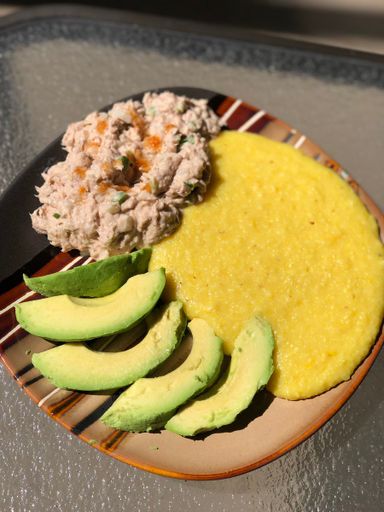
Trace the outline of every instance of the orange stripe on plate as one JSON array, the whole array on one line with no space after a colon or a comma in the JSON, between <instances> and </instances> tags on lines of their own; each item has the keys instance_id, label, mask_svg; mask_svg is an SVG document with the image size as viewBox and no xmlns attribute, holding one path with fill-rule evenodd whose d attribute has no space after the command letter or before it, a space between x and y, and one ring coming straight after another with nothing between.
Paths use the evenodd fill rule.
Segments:
<instances>
[{"instance_id":1,"label":"orange stripe on plate","mask_svg":"<svg viewBox=\"0 0 384 512\"><path fill-rule=\"evenodd\" d=\"M100 447L109 452L111 452L117 449L120 444L125 438L128 434L129 433L124 431L118 430L116 430L100 442Z\"/></svg>"},{"instance_id":2,"label":"orange stripe on plate","mask_svg":"<svg viewBox=\"0 0 384 512\"><path fill-rule=\"evenodd\" d=\"M80 402L85 395L75 392L61 400L47 407L48 413L56 417L61 417L72 408L79 402Z\"/></svg>"}]
</instances>

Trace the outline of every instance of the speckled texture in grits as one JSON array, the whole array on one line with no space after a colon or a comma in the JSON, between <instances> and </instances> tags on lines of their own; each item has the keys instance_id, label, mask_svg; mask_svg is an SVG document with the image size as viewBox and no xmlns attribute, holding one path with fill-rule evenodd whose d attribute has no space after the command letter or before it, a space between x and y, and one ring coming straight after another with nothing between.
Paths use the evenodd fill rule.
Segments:
<instances>
[{"instance_id":1,"label":"speckled texture in grits","mask_svg":"<svg viewBox=\"0 0 384 512\"><path fill-rule=\"evenodd\" d=\"M348 379L369 351L377 335L384 313L384 248L379 240L377 225L351 188L340 177L290 146L254 134L226 131L210 143L213 179L204 202L185 211L182 225L174 234L154 246L149 269L165 268L167 272L166 298L182 300L188 318L204 318L224 341L224 349L231 353L234 340L252 314L260 314L271 323L276 339L274 355L275 370L267 388L276 396L293 400L308 398L319 394Z\"/></svg>"},{"instance_id":2,"label":"speckled texture in grits","mask_svg":"<svg viewBox=\"0 0 384 512\"><path fill-rule=\"evenodd\" d=\"M98 107L140 90L169 85L190 85L210 88L240 97L285 119L322 145L349 170L383 207L384 176L382 172L384 119L383 71L376 66L255 45L215 42L183 35L171 35L157 31L104 23L41 22L0 33L0 186L2 190L30 159L65 128L67 123ZM0 454L1 479L0 511L20 512L52 510L56 512L144 511L218 511L340 512L381 511L384 498L384 449L382 432L384 428L384 403L381 392L384 382L384 360L381 355L349 403L318 433L299 447L268 466L244 476L218 482L190 482L171 480L139 471L109 458L71 436L39 410L1 367L0 424L2 443Z\"/></svg>"}]
</instances>

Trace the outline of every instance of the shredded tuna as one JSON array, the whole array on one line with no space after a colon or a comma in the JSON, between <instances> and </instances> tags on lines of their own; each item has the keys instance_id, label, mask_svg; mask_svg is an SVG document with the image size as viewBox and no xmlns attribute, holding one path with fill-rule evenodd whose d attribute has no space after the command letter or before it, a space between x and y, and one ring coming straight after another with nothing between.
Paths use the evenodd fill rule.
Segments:
<instances>
[{"instance_id":1,"label":"shredded tuna","mask_svg":"<svg viewBox=\"0 0 384 512\"><path fill-rule=\"evenodd\" d=\"M50 167L43 175L44 183L37 191L41 206L32 213L32 225L36 231L47 235L51 243L65 251L76 249L97 259L153 244L172 233L179 225L184 207L202 200L210 179L210 167L207 143L219 130L218 118L208 107L206 100L191 99L168 92L145 94L142 102L132 100L114 104L108 113L93 112L83 120L69 125L62 142L68 154L65 160Z\"/></svg>"}]
</instances>

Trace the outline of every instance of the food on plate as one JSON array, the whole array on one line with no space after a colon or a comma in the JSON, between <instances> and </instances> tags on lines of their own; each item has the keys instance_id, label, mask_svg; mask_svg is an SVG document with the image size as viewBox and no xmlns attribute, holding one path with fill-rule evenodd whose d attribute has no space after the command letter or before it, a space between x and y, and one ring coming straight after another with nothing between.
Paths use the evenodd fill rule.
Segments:
<instances>
[{"instance_id":1,"label":"food on plate","mask_svg":"<svg viewBox=\"0 0 384 512\"><path fill-rule=\"evenodd\" d=\"M26 317L29 321L20 324L30 332L53 339L69 339L67 334L52 308L56 300L74 301L76 308L68 308L62 311L66 323L76 324L70 330L70 336L77 340L85 338L79 325L83 321L88 327L86 336L90 339L100 335L100 330L109 336L101 339L102 346L95 350L82 343L65 343L60 346L32 355L32 362L42 375L51 380L57 387L82 391L100 391L120 388L133 384L102 418L106 424L129 431L143 431L159 428L167 422L166 428L182 435L192 436L201 431L208 430L233 422L239 412L248 406L257 390L266 384L273 370L272 357L274 342L271 328L265 320L255 317L248 322L236 341L228 373L201 400L207 406L197 415L193 413L199 401L194 402L171 418L178 407L213 384L219 375L223 359L222 342L204 320L195 319L190 322L189 327L193 337L192 351L184 362L175 369L159 377L143 378L171 356L183 336L187 321L181 301L175 301L151 310L157 300L153 301L144 322L146 326L146 334L140 342L134 328L117 335L112 334L117 325L105 327L106 320L118 307L120 302L148 303L148 285L145 281L151 275L147 273L128 280L119 291L131 285L130 291L118 295L118 291L102 298L81 299L65 295L28 303L26 316L23 303L17 314L20 322ZM116 345L130 348L112 352L104 352L104 347L113 341ZM164 287L164 270L152 272L162 277L162 284L155 293L158 298ZM83 297L84 291L79 283L78 294ZM48 326L39 319L49 317ZM62 332L52 331L53 325ZM103 262L114 261L113 256ZM136 326L138 320L130 324ZM138 321L144 314L139 314Z\"/></svg>"},{"instance_id":2,"label":"food on plate","mask_svg":"<svg viewBox=\"0 0 384 512\"><path fill-rule=\"evenodd\" d=\"M109 409L104 413L101 419L106 425L123 430L134 432L140 432L153 430L163 426L179 406L214 383L218 376L223 359L222 342L215 334L213 330L203 319L194 319L188 324L193 337L192 349L186 360L175 370L165 375L158 377L140 379L122 393Z\"/></svg>"},{"instance_id":3,"label":"food on plate","mask_svg":"<svg viewBox=\"0 0 384 512\"><path fill-rule=\"evenodd\" d=\"M109 258L65 271L37 277L30 277L23 275L25 284L31 289L46 297L58 295L69 295L77 297L101 297L111 294L123 285L129 277L137 274L141 274L147 271L151 252L151 248L145 248L128 254L113 256Z\"/></svg>"},{"instance_id":4,"label":"food on plate","mask_svg":"<svg viewBox=\"0 0 384 512\"><path fill-rule=\"evenodd\" d=\"M375 341L384 313L384 251L375 221L350 186L337 175L291 147L253 134L225 131L212 140L219 130L218 120L204 100L193 100L167 93L147 93L141 102L117 102L108 113L92 113L83 121L70 125L63 139L68 158L44 172L44 184L38 190L42 206L31 215L34 228L64 250L77 249L101 261L65 272L24 280L29 287L50 298L16 304L16 316L21 326L31 334L69 343L32 356L33 364L58 387L91 392L129 386L100 418L106 425L130 432L143 432L163 428L186 437L230 424L250 404L258 390L266 386L276 396L293 400L312 397L349 378ZM131 328L139 324L148 326L146 336L132 347L115 352L101 352L79 342L107 335L117 340L136 339ZM171 356L183 335L188 317L193 340L191 353L177 368L163 375L162 362L175 362ZM223 359L223 350L231 356L230 364L217 383ZM151 249L145 248L128 255L130 250L154 244L152 259L147 270ZM171 303L154 309L162 293ZM156 368L161 376L144 377Z\"/></svg>"},{"instance_id":5,"label":"food on plate","mask_svg":"<svg viewBox=\"0 0 384 512\"><path fill-rule=\"evenodd\" d=\"M239 413L248 407L258 390L266 385L273 372L273 357L274 339L271 327L263 318L253 317L245 325L234 343L230 364L226 372L220 380L206 392L184 406L164 425L166 429L184 436L193 436L201 432L215 429L225 425L231 424Z\"/></svg>"},{"instance_id":6,"label":"food on plate","mask_svg":"<svg viewBox=\"0 0 384 512\"><path fill-rule=\"evenodd\" d=\"M67 343L43 352L33 354L32 363L43 375L51 380L57 387L88 391L97 390L106 390L126 386L146 375L169 357L178 344L184 332L186 321L181 302L173 302L166 306L159 308L151 313L146 319L148 331L143 340L127 350L120 352L104 352L91 350L81 343ZM126 337L130 333L121 333L119 337Z\"/></svg>"},{"instance_id":7,"label":"food on plate","mask_svg":"<svg viewBox=\"0 0 384 512\"><path fill-rule=\"evenodd\" d=\"M62 295L20 303L15 306L17 320L23 329L32 334L53 340L62 341L81 341L126 331L137 323L151 311L157 302L163 290L165 283L165 273L163 268L131 277L124 285L115 292L107 296L95 298L80 298L67 295Z\"/></svg>"},{"instance_id":8,"label":"food on plate","mask_svg":"<svg viewBox=\"0 0 384 512\"><path fill-rule=\"evenodd\" d=\"M210 164L208 156L208 140L219 132L218 119L205 100L191 99L168 92L145 94L142 102L131 100L114 104L108 112L93 112L83 120L69 125L63 139L63 145L68 153L66 159L51 166L43 175L44 184L36 189L41 205L32 215L32 225L37 232L46 234L53 245L61 247L63 251L77 249L95 259L101 259L111 255L129 252L133 249L151 245L174 231L180 223L182 209L190 204L201 201L210 178Z\"/></svg>"},{"instance_id":9,"label":"food on plate","mask_svg":"<svg viewBox=\"0 0 384 512\"><path fill-rule=\"evenodd\" d=\"M183 301L188 318L198 317L206 320L224 341L226 353L230 353L235 339L247 319L257 312L273 325L276 342L274 357L275 370L267 388L277 396L290 399L306 398L322 393L349 377L369 351L379 330L384 312L384 252L375 221L350 186L334 173L291 147L252 134L226 131L210 143L213 168L213 179L204 201L198 205L185 210L181 227L170 237L154 247L149 269L165 267L167 271L166 299Z\"/></svg>"}]
</instances>

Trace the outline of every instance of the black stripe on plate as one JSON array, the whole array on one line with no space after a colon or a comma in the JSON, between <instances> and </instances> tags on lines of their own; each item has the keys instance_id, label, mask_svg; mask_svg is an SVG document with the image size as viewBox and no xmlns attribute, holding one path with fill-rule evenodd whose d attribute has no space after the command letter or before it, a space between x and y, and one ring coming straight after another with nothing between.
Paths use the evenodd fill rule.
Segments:
<instances>
[{"instance_id":1,"label":"black stripe on plate","mask_svg":"<svg viewBox=\"0 0 384 512\"><path fill-rule=\"evenodd\" d=\"M26 387L27 387L42 379L43 377L43 375L39 375L27 381L21 386Z\"/></svg>"},{"instance_id":2,"label":"black stripe on plate","mask_svg":"<svg viewBox=\"0 0 384 512\"><path fill-rule=\"evenodd\" d=\"M71 432L78 436L81 433L92 424L98 420L104 413L108 408L112 406L112 405L122 392L123 390L120 389L112 395L104 402L92 412L71 428Z\"/></svg>"},{"instance_id":3,"label":"black stripe on plate","mask_svg":"<svg viewBox=\"0 0 384 512\"><path fill-rule=\"evenodd\" d=\"M39 253L31 260L25 264L13 274L3 280L0 284L0 294L4 293L13 288L19 284L23 281L22 274L24 273L30 275L34 273L51 260L55 256L60 252L60 249L49 245Z\"/></svg>"},{"instance_id":4,"label":"black stripe on plate","mask_svg":"<svg viewBox=\"0 0 384 512\"><path fill-rule=\"evenodd\" d=\"M220 94L216 94L218 95L213 96L208 102L209 107L215 112L217 112L218 109L222 103L226 100L227 96Z\"/></svg>"},{"instance_id":5,"label":"black stripe on plate","mask_svg":"<svg viewBox=\"0 0 384 512\"><path fill-rule=\"evenodd\" d=\"M14 376L17 380L19 378L26 373L30 371L34 367L32 363L29 363L21 369L19 371L15 372Z\"/></svg>"},{"instance_id":6,"label":"black stripe on plate","mask_svg":"<svg viewBox=\"0 0 384 512\"><path fill-rule=\"evenodd\" d=\"M295 134L295 132L291 132L293 131L289 132L286 136L282 141L284 143L288 143L292 138Z\"/></svg>"}]
</instances>

